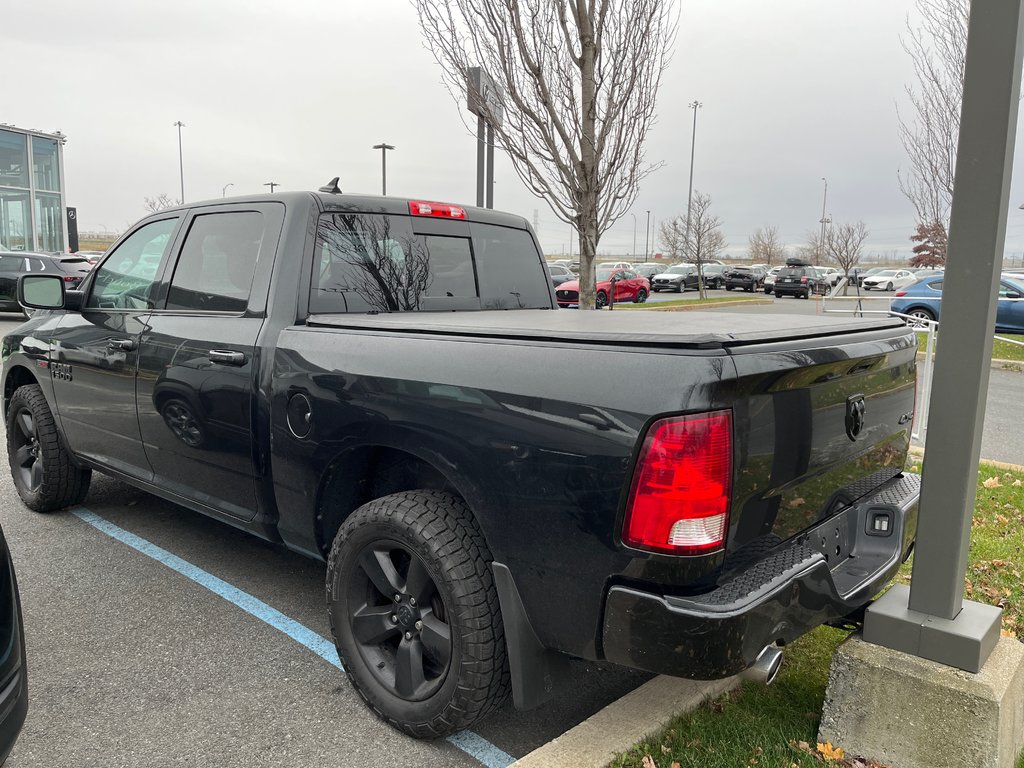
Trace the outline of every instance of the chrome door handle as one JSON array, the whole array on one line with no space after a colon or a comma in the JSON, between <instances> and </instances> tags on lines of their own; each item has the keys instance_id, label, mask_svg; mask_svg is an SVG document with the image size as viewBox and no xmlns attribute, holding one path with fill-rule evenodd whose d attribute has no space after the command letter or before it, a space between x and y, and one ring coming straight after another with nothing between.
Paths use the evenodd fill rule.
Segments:
<instances>
[{"instance_id":1,"label":"chrome door handle","mask_svg":"<svg viewBox=\"0 0 1024 768\"><path fill-rule=\"evenodd\" d=\"M244 365L246 361L246 357L244 353L238 351L216 350L210 350L208 356L211 361L218 364L236 366L240 366Z\"/></svg>"},{"instance_id":2,"label":"chrome door handle","mask_svg":"<svg viewBox=\"0 0 1024 768\"><path fill-rule=\"evenodd\" d=\"M135 341L132 339L112 339L107 342L108 349L114 351L120 350L121 351L132 351L135 347Z\"/></svg>"}]
</instances>

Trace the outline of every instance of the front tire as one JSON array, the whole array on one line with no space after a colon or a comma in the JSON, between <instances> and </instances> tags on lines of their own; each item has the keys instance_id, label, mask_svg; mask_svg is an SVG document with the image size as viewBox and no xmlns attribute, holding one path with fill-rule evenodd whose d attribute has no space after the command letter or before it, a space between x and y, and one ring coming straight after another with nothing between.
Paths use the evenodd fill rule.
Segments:
<instances>
[{"instance_id":1,"label":"front tire","mask_svg":"<svg viewBox=\"0 0 1024 768\"><path fill-rule=\"evenodd\" d=\"M644 289L640 289L637 294L634 303L645 303L647 299L648 295Z\"/></svg>"},{"instance_id":2,"label":"front tire","mask_svg":"<svg viewBox=\"0 0 1024 768\"><path fill-rule=\"evenodd\" d=\"M510 682L501 612L490 565L491 555L466 503L457 497L438 491L421 490L392 494L370 502L355 510L340 528L329 555L326 587L332 635L347 675L363 699L379 717L415 738L438 738L464 729L491 712L508 697Z\"/></svg>"},{"instance_id":3,"label":"front tire","mask_svg":"<svg viewBox=\"0 0 1024 768\"><path fill-rule=\"evenodd\" d=\"M9 463L15 487L24 504L34 511L43 513L55 511L80 503L86 497L91 479L91 470L81 468L75 465L58 432L50 409L39 385L33 384L19 387L12 396L7 415L7 444Z\"/></svg>"},{"instance_id":4,"label":"front tire","mask_svg":"<svg viewBox=\"0 0 1024 768\"><path fill-rule=\"evenodd\" d=\"M599 291L596 296L596 307L600 309L606 306L608 302L608 295L603 291Z\"/></svg>"},{"instance_id":5,"label":"front tire","mask_svg":"<svg viewBox=\"0 0 1024 768\"><path fill-rule=\"evenodd\" d=\"M894 290L894 286L892 282L888 282L886 287L886 291L892 291Z\"/></svg>"}]
</instances>

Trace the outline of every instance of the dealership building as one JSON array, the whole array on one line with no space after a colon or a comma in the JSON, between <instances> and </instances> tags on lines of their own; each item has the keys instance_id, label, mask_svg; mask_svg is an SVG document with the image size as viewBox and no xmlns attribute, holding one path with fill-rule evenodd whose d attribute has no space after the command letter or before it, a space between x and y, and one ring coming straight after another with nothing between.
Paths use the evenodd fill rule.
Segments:
<instances>
[{"instance_id":1,"label":"dealership building","mask_svg":"<svg viewBox=\"0 0 1024 768\"><path fill-rule=\"evenodd\" d=\"M74 211L68 211L65 205L63 151L65 137L60 132L49 134L33 130L24 130L0 123L0 244L11 250L20 251L65 252L68 245L68 220L74 221Z\"/></svg>"}]
</instances>

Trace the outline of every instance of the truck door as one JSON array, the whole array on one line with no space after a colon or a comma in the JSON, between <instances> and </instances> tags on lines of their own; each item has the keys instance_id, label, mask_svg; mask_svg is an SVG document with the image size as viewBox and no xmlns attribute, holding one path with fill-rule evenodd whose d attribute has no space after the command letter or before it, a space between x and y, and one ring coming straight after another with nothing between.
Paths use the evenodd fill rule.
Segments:
<instances>
[{"instance_id":1,"label":"truck door","mask_svg":"<svg viewBox=\"0 0 1024 768\"><path fill-rule=\"evenodd\" d=\"M114 469L136 477L151 479L152 472L143 450L135 406L135 381L140 335L150 313L159 275L181 217L172 214L143 224L120 243L96 269L84 287L87 293L82 312L67 313L50 335L52 353L50 369L59 418L72 452L95 460Z\"/></svg>"},{"instance_id":2,"label":"truck door","mask_svg":"<svg viewBox=\"0 0 1024 768\"><path fill-rule=\"evenodd\" d=\"M184 236L179 253L166 273L160 297L140 340L137 406L144 448L158 485L219 512L248 521L257 511L255 440L253 436L255 387L259 362L256 341L264 321L269 273L283 217L283 205L271 204L217 206L195 210L183 225Z\"/></svg>"}]
</instances>

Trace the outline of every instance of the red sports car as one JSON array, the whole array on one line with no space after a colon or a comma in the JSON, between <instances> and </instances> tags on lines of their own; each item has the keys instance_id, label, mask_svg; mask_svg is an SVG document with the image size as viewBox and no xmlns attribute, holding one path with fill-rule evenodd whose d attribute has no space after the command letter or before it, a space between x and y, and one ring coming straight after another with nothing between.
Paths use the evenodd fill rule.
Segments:
<instances>
[{"instance_id":1,"label":"red sports car","mask_svg":"<svg viewBox=\"0 0 1024 768\"><path fill-rule=\"evenodd\" d=\"M648 279L639 275L634 270L598 268L596 274L596 306L601 309L608 304L613 282L615 286L614 302L644 303L650 294L650 285ZM579 280L572 280L560 284L556 290L556 298L559 306L564 308L579 307Z\"/></svg>"}]
</instances>

